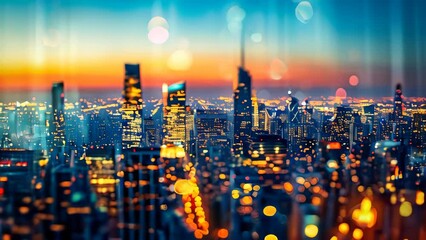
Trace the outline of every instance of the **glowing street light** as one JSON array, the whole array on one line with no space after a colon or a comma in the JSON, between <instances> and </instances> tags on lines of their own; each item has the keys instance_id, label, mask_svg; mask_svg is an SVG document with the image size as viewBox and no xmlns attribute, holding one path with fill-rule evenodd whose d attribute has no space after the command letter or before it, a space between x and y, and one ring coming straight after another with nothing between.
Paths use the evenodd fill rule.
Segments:
<instances>
[{"instance_id":1,"label":"glowing street light","mask_svg":"<svg viewBox=\"0 0 426 240\"><path fill-rule=\"evenodd\" d=\"M359 209L355 209L352 214L352 219L357 222L359 226L367 227L370 228L374 226L376 222L377 218L377 210L374 208L372 208L372 203L370 199L366 197L361 201L360 207Z\"/></svg>"}]
</instances>

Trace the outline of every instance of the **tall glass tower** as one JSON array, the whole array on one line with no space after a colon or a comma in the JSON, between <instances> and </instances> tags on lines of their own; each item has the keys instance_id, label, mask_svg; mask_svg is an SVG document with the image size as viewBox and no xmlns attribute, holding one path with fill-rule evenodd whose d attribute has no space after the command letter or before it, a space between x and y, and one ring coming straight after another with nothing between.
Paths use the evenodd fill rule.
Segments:
<instances>
[{"instance_id":1,"label":"tall glass tower","mask_svg":"<svg viewBox=\"0 0 426 240\"><path fill-rule=\"evenodd\" d=\"M237 87L234 91L234 141L233 145L234 155L238 156L242 154L247 154L249 149L252 132L252 115L253 111L251 91L251 77L248 71L245 70L243 66L239 68L238 79L238 83Z\"/></svg>"},{"instance_id":2,"label":"tall glass tower","mask_svg":"<svg viewBox=\"0 0 426 240\"><path fill-rule=\"evenodd\" d=\"M121 110L122 116L122 145L123 149L126 149L134 147L141 147L142 145L143 134L142 129L142 121L143 117L142 113L143 109L142 95L140 73L140 69L139 64L125 64L125 72L124 87L122 95L123 95L123 101Z\"/></svg>"},{"instance_id":3,"label":"tall glass tower","mask_svg":"<svg viewBox=\"0 0 426 240\"><path fill-rule=\"evenodd\" d=\"M167 87L167 93L165 88L163 89L164 99L164 127L163 129L164 133L164 137L163 144L172 144L186 146L186 84L185 81L173 84Z\"/></svg>"}]
</instances>

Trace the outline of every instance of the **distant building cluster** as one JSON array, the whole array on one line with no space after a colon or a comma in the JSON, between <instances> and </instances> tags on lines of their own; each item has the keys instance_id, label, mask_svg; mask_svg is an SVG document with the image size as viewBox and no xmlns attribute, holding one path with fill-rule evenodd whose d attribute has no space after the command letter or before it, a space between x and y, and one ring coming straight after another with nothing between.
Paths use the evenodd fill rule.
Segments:
<instances>
[{"instance_id":1,"label":"distant building cluster","mask_svg":"<svg viewBox=\"0 0 426 240\"><path fill-rule=\"evenodd\" d=\"M401 85L397 84L393 98L376 101L369 99L305 98L300 100L290 91L280 99L262 99L257 97L251 83L251 76L243 63L238 72L238 81L232 98L207 99L188 97L185 81L163 86L161 99L144 99L139 64L126 64L122 97L103 99L80 99L75 103L67 101L63 83L53 83L51 103L32 102L0 103L0 234L2 239L255 239L265 240L292 239L426 239L425 213L426 167L426 101L403 97Z\"/></svg>"}]
</instances>

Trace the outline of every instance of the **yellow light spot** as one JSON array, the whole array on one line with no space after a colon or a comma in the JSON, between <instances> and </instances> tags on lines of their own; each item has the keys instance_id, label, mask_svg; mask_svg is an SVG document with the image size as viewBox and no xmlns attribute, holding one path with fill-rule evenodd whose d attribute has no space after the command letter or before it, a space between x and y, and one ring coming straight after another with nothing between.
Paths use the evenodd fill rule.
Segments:
<instances>
[{"instance_id":1,"label":"yellow light spot","mask_svg":"<svg viewBox=\"0 0 426 240\"><path fill-rule=\"evenodd\" d=\"M263 214L266 216L270 217L275 215L277 211L275 207L273 206L266 206L263 210Z\"/></svg>"},{"instance_id":2,"label":"yellow light spot","mask_svg":"<svg viewBox=\"0 0 426 240\"><path fill-rule=\"evenodd\" d=\"M269 234L265 236L264 239L265 240L278 240L278 238L273 234Z\"/></svg>"},{"instance_id":3,"label":"yellow light spot","mask_svg":"<svg viewBox=\"0 0 426 240\"><path fill-rule=\"evenodd\" d=\"M356 221L358 224L366 226L370 228L374 226L376 222L377 216L377 212L375 208L372 208L372 203L370 199L366 197L362 200L362 201L359 209L355 209L352 214L352 219Z\"/></svg>"},{"instance_id":4,"label":"yellow light spot","mask_svg":"<svg viewBox=\"0 0 426 240\"><path fill-rule=\"evenodd\" d=\"M231 196L232 194L232 198L237 199L239 198L239 191L237 190L233 190Z\"/></svg>"},{"instance_id":5,"label":"yellow light spot","mask_svg":"<svg viewBox=\"0 0 426 240\"><path fill-rule=\"evenodd\" d=\"M318 233L319 230L317 226L312 224L310 224L306 226L304 232L307 237L312 238L316 237Z\"/></svg>"},{"instance_id":6,"label":"yellow light spot","mask_svg":"<svg viewBox=\"0 0 426 240\"><path fill-rule=\"evenodd\" d=\"M425 195L424 192L423 192L419 190L419 191L416 192L416 204L419 205L423 205L424 203L425 198L424 200Z\"/></svg>"},{"instance_id":7,"label":"yellow light spot","mask_svg":"<svg viewBox=\"0 0 426 240\"><path fill-rule=\"evenodd\" d=\"M183 195L192 194L194 190L194 184L193 184L189 181L184 179L181 179L177 180L174 186L174 190L176 194Z\"/></svg>"},{"instance_id":8,"label":"yellow light spot","mask_svg":"<svg viewBox=\"0 0 426 240\"><path fill-rule=\"evenodd\" d=\"M412 213L412 206L410 202L406 201L402 203L399 210L401 216L404 217L409 217Z\"/></svg>"},{"instance_id":9,"label":"yellow light spot","mask_svg":"<svg viewBox=\"0 0 426 240\"><path fill-rule=\"evenodd\" d=\"M345 235L349 232L349 225L346 223L341 223L338 228L340 230L338 231Z\"/></svg>"},{"instance_id":10,"label":"yellow light spot","mask_svg":"<svg viewBox=\"0 0 426 240\"><path fill-rule=\"evenodd\" d=\"M284 189L289 193L293 192L293 188L294 189L291 183L287 182L285 183L284 184Z\"/></svg>"},{"instance_id":11,"label":"yellow light spot","mask_svg":"<svg viewBox=\"0 0 426 240\"><path fill-rule=\"evenodd\" d=\"M251 191L252 189L252 185L250 184L244 184L243 187L244 190L247 191Z\"/></svg>"},{"instance_id":12,"label":"yellow light spot","mask_svg":"<svg viewBox=\"0 0 426 240\"><path fill-rule=\"evenodd\" d=\"M356 240L362 239L363 235L363 231L360 229L358 228L353 231L353 235L352 235L354 239L358 239Z\"/></svg>"},{"instance_id":13,"label":"yellow light spot","mask_svg":"<svg viewBox=\"0 0 426 240\"><path fill-rule=\"evenodd\" d=\"M303 177L297 177L296 180L296 182L302 185L304 184L305 180Z\"/></svg>"},{"instance_id":14,"label":"yellow light spot","mask_svg":"<svg viewBox=\"0 0 426 240\"><path fill-rule=\"evenodd\" d=\"M397 200L397 197L395 193L394 192L391 196L390 200L391 204L394 204L392 205L396 204Z\"/></svg>"},{"instance_id":15,"label":"yellow light spot","mask_svg":"<svg viewBox=\"0 0 426 240\"><path fill-rule=\"evenodd\" d=\"M252 203L252 197L250 196L244 196L241 200L241 204L244 205L251 205Z\"/></svg>"}]
</instances>

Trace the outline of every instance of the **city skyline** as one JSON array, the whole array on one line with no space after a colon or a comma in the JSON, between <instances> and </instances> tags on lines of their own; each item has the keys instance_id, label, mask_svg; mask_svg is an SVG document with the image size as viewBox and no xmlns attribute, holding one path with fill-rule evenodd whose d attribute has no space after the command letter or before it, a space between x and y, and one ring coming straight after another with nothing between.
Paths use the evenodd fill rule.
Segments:
<instances>
[{"instance_id":1,"label":"city skyline","mask_svg":"<svg viewBox=\"0 0 426 240\"><path fill-rule=\"evenodd\" d=\"M189 0L153 1L131 0L3 0L0 6L0 239L110 240L321 240L426 239L426 119L425 68L426 2L419 0L374 1L370 0L265 0L207 1Z\"/></svg>"}]
</instances>

